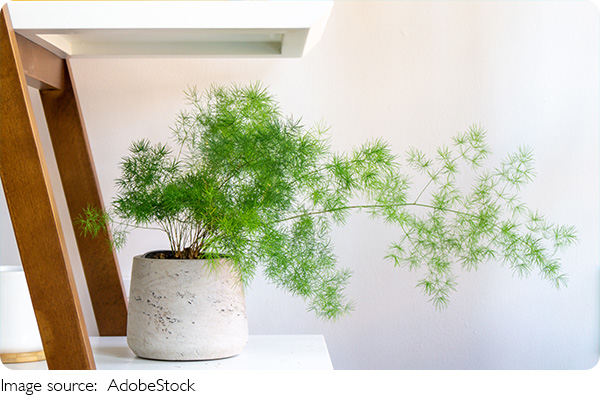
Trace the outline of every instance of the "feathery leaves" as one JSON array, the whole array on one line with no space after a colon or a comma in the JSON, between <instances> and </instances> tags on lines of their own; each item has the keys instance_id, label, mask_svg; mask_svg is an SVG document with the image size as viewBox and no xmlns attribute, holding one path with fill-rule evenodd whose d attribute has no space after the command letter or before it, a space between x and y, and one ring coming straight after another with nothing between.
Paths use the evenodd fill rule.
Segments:
<instances>
[{"instance_id":1,"label":"feathery leaves","mask_svg":"<svg viewBox=\"0 0 600 400\"><path fill-rule=\"evenodd\" d=\"M406 153L406 164L426 179L415 196L411 196L413 179L402 170L400 160L382 139L368 141L349 153L337 153L331 150L324 126L305 127L300 120L282 115L277 102L260 83L247 86L213 86L203 93L191 86L185 94L189 108L177 116L172 132L175 147L143 141L134 142L120 164L122 176L116 181L118 193L109 212L88 207L77 219L83 235L96 235L110 223L114 246L124 245L127 230L135 228L159 229L167 233L173 258L202 258L222 254L232 259L245 285L250 282L259 266L263 266L265 276L279 287L306 300L310 309L324 319L335 319L352 309L352 303L343 295L351 272L338 266L330 240L332 226L344 224L353 211L362 211L398 227L399 239L391 244L386 258L395 265L426 271L418 285L437 308L446 307L458 281L457 269L472 270L491 260L500 260L520 276L528 276L534 269L559 288L567 280L561 270L558 254L576 242L576 228L551 223L538 213L530 211L517 195L534 176L532 150L523 147L503 160L500 166L492 170L482 169L489 152L482 127L474 126L452 138L452 145L440 146L432 157L413 147ZM468 192L456 182L464 166L478 173Z\"/></svg>"}]
</instances>

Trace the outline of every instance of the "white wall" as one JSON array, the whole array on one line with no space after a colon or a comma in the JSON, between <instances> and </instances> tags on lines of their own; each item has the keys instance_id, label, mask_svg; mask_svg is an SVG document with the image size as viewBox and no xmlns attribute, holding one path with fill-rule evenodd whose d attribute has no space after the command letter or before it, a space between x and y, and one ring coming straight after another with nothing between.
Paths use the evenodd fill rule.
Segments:
<instances>
[{"instance_id":1,"label":"white wall","mask_svg":"<svg viewBox=\"0 0 600 400\"><path fill-rule=\"evenodd\" d=\"M438 313L415 286L420 275L396 268L382 259L387 245L396 238L394 230L358 216L334 233L334 242L341 264L355 271L347 293L357 304L353 314L335 323L321 322L305 310L305 304L257 278L247 295L251 334L324 333L335 369L586 369L595 365L599 357L600 288L599 259L599 72L598 12L592 4L580 2L337 2L322 40L304 59L275 60L229 59L73 59L74 74L106 203L114 194L113 180L118 176L117 164L132 140L146 137L156 142L167 140L174 114L183 106L182 91L189 84L264 82L279 99L283 108L308 122L324 120L330 125L335 149L345 151L371 137L385 137L399 154L413 145L430 151L473 123L485 125L494 154L491 163L524 143L535 149L537 178L523 195L529 204L557 222L577 225L581 242L562 259L570 280L568 289L557 291L536 276L521 281L507 269L495 264L484 265L478 272L461 273L459 288L447 310ZM124 277L129 276L132 255L167 246L165 239L152 233L132 234L128 247L118 255ZM0 263L13 263L17 256L4 206L0 204L2 235Z\"/></svg>"}]
</instances>

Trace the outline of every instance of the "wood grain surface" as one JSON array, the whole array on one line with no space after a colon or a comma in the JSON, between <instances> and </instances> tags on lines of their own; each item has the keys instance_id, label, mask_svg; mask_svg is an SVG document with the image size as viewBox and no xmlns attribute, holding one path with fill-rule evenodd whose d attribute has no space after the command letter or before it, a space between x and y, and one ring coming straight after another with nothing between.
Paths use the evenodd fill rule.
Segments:
<instances>
[{"instance_id":1,"label":"wood grain surface","mask_svg":"<svg viewBox=\"0 0 600 400\"><path fill-rule=\"evenodd\" d=\"M0 15L0 55L1 59L0 76L0 172L8 206L18 246L41 336L49 369L94 369L95 365L71 269L50 183L28 92L25 74L21 62L15 34L5 4Z\"/></svg>"}]
</instances>

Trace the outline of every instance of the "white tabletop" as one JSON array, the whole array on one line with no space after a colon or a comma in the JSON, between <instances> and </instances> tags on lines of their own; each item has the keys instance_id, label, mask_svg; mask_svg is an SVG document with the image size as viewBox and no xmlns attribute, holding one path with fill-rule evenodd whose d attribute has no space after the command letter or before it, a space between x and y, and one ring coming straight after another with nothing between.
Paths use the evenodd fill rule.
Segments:
<instances>
[{"instance_id":1,"label":"white tabletop","mask_svg":"<svg viewBox=\"0 0 600 400\"><path fill-rule=\"evenodd\" d=\"M329 370L333 369L324 337L320 335L251 335L247 345L243 352L237 356L226 359L207 361L191 361L181 362L148 360L136 357L127 346L125 337L90 337L96 364L97 370ZM46 361L40 362L13 364L5 364L8 368L18 370L42 370L47 369Z\"/></svg>"}]
</instances>

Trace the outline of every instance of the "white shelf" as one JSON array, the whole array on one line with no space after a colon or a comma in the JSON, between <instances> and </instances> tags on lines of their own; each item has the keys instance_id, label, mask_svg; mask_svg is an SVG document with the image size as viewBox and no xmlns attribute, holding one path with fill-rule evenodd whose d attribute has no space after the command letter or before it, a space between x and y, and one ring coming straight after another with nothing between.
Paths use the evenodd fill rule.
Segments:
<instances>
[{"instance_id":1,"label":"white shelf","mask_svg":"<svg viewBox=\"0 0 600 400\"><path fill-rule=\"evenodd\" d=\"M300 57L307 53L320 39L333 5L332 1L90 1L19 1L7 3L14 30L29 39L63 58L70 56L199 56L282 57Z\"/></svg>"},{"instance_id":2,"label":"white shelf","mask_svg":"<svg viewBox=\"0 0 600 400\"><path fill-rule=\"evenodd\" d=\"M326 344L323 336L319 335L251 335L244 351L237 356L225 359L209 361L192 361L180 362L148 360L136 357L127 346L125 337L90 337L90 341L93 351L97 369L102 370L333 370ZM46 361L39 362L12 364L4 364L7 368L17 370L43 370L47 369Z\"/></svg>"}]
</instances>

